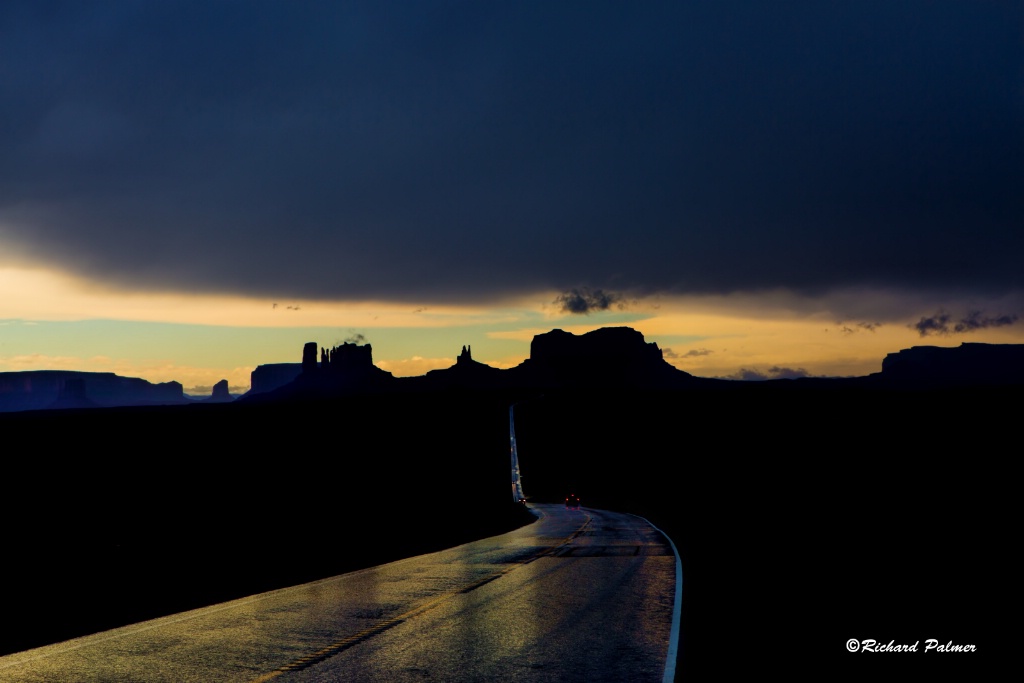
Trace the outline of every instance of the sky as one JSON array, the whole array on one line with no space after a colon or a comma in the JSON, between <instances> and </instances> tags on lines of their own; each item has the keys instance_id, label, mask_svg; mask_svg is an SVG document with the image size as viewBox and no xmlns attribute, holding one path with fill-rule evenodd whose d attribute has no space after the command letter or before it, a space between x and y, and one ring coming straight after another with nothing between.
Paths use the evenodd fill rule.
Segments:
<instances>
[{"instance_id":1,"label":"sky","mask_svg":"<svg viewBox=\"0 0 1024 683\"><path fill-rule=\"evenodd\" d=\"M203 393L223 378L240 393L259 364L300 361L303 344L370 343L375 364L401 377L452 365L464 344L477 360L504 369L527 359L532 336L557 328L577 333L608 326L630 325L661 348L667 361L693 375L742 379L863 375L879 371L884 355L914 346L1024 342L1024 4L981 0L586 2L340 1L6 0L0 14L0 372L68 368L183 383L186 392Z\"/></svg>"}]
</instances>

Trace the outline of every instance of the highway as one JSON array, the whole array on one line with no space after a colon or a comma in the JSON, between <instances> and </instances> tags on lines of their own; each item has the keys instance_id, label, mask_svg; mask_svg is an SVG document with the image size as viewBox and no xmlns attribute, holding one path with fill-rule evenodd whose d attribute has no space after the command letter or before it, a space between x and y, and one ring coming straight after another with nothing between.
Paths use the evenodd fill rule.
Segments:
<instances>
[{"instance_id":1,"label":"highway","mask_svg":"<svg viewBox=\"0 0 1024 683\"><path fill-rule=\"evenodd\" d=\"M679 629L678 564L670 541L644 520L635 516L585 508L575 512L560 505L531 505L539 520L512 532L433 553L136 624L0 658L0 682L138 683L293 682L509 681L670 682L675 672L675 643ZM343 530L332 542L344 543Z\"/></svg>"}]
</instances>

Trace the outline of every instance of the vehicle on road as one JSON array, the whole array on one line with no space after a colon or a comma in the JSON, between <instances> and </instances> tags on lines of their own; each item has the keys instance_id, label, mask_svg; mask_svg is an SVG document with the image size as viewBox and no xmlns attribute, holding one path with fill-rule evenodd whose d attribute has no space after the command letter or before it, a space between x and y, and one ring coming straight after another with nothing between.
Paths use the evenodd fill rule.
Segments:
<instances>
[{"instance_id":1,"label":"vehicle on road","mask_svg":"<svg viewBox=\"0 0 1024 683\"><path fill-rule=\"evenodd\" d=\"M580 510L580 501L579 497L574 494L569 494L565 500L565 505L567 509L576 510Z\"/></svg>"}]
</instances>

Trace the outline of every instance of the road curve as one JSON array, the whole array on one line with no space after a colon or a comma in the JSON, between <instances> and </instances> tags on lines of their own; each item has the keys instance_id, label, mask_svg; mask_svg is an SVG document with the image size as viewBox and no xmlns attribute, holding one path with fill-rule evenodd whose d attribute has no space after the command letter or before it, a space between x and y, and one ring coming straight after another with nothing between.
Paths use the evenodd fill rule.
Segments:
<instances>
[{"instance_id":1,"label":"road curve","mask_svg":"<svg viewBox=\"0 0 1024 683\"><path fill-rule=\"evenodd\" d=\"M561 506L532 505L540 520L512 532L438 552L148 621L0 658L0 682L157 683L384 681L656 681L671 680L674 650L677 565L670 542L643 518L600 510L570 511Z\"/></svg>"}]
</instances>

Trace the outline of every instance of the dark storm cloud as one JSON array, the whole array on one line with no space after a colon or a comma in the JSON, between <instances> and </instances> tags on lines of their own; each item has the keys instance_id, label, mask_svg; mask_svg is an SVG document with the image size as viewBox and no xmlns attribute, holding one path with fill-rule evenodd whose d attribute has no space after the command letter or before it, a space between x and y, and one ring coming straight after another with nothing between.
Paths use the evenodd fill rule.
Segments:
<instances>
[{"instance_id":1,"label":"dark storm cloud","mask_svg":"<svg viewBox=\"0 0 1024 683\"><path fill-rule=\"evenodd\" d=\"M932 334L948 334L950 329L949 325L951 317L948 313L941 312L929 317L923 317L916 323L912 325L922 337Z\"/></svg>"},{"instance_id":2,"label":"dark storm cloud","mask_svg":"<svg viewBox=\"0 0 1024 683\"><path fill-rule=\"evenodd\" d=\"M594 290L584 289L573 289L556 297L554 302L562 312L573 314L587 314L593 311L601 311L606 310L613 304L621 301L622 297L616 293L606 292L600 289Z\"/></svg>"},{"instance_id":3,"label":"dark storm cloud","mask_svg":"<svg viewBox=\"0 0 1024 683\"><path fill-rule=\"evenodd\" d=\"M1009 326L1015 324L1020 318L1016 314L989 316L980 311L971 311L963 318L955 322L951 314L940 311L931 316L922 318L911 326L918 331L921 337L932 335L948 335L954 333L966 333L988 328Z\"/></svg>"},{"instance_id":4,"label":"dark storm cloud","mask_svg":"<svg viewBox=\"0 0 1024 683\"><path fill-rule=\"evenodd\" d=\"M422 302L479 299L537 291L726 292L782 287L813 293L846 286L950 288L999 294L1023 285L1024 90L1022 79L1024 4L936 0L905 2L795 3L389 2L44 2L11 0L0 7L0 256L55 263L92 277L134 286L245 292L277 297L373 297Z\"/></svg>"},{"instance_id":5,"label":"dark storm cloud","mask_svg":"<svg viewBox=\"0 0 1024 683\"><path fill-rule=\"evenodd\" d=\"M959 333L963 332L967 332L994 327L1002 327L1011 325L1016 323L1018 319L1018 315L1000 315L992 317L985 316L981 311L972 311L954 326L954 331Z\"/></svg>"}]
</instances>

